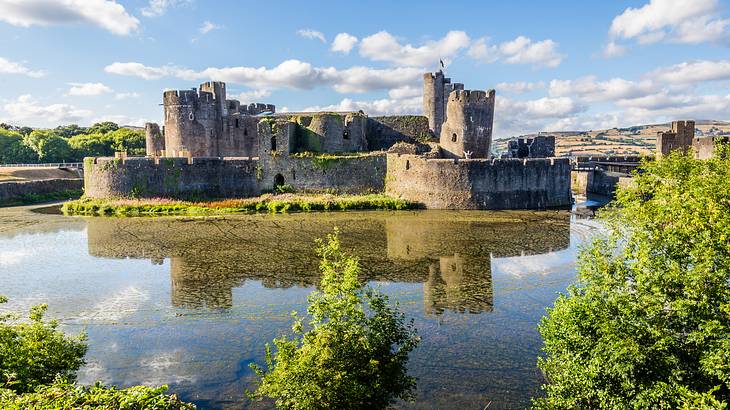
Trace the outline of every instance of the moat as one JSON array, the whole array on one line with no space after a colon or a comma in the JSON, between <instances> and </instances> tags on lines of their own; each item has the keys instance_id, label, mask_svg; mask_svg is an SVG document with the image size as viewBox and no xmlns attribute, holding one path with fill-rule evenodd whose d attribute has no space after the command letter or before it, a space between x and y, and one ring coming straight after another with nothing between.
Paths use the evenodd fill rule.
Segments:
<instances>
[{"instance_id":1,"label":"moat","mask_svg":"<svg viewBox=\"0 0 730 410\"><path fill-rule=\"evenodd\" d=\"M410 359L409 372L418 377L417 403L399 405L408 408L525 408L543 380L535 364L542 343L536 327L545 310L574 278L577 249L599 228L595 222L577 218L566 211L525 212L507 211L426 211L325 213L194 218L85 218L33 212L26 208L2 208L0 216L0 293L10 297L9 309L24 309L39 302L49 303L49 316L60 319L66 331L88 331L87 364L78 375L81 384L99 380L124 386L139 384L170 384L171 391L203 408L267 408L265 403L250 404L243 393L254 381L249 362L263 362L264 344L289 329L291 310L305 311L306 297L318 280L314 240L339 227L344 248L360 258L365 278L391 296L414 321L423 340Z\"/></svg>"}]
</instances>

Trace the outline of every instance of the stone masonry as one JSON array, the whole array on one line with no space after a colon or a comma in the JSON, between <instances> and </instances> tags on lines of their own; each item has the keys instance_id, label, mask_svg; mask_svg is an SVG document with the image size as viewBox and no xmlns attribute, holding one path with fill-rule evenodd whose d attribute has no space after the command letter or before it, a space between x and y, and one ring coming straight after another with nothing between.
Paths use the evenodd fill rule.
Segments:
<instances>
[{"instance_id":1,"label":"stone masonry","mask_svg":"<svg viewBox=\"0 0 730 410\"><path fill-rule=\"evenodd\" d=\"M671 125L671 131L663 132L658 132L656 146L656 154L657 158L668 155L671 151L678 150L685 153L691 148L695 133L695 122L690 120L686 121L673 121Z\"/></svg>"}]
</instances>

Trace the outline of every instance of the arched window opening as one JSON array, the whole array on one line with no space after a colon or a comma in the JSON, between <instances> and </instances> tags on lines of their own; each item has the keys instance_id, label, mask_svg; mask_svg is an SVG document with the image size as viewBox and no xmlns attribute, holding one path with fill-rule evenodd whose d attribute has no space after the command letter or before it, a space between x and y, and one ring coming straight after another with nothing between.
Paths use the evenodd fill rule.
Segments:
<instances>
[{"instance_id":1,"label":"arched window opening","mask_svg":"<svg viewBox=\"0 0 730 410\"><path fill-rule=\"evenodd\" d=\"M452 139L452 142L456 142L457 140L457 135L458 134L454 133L452 135L451 141Z\"/></svg>"},{"instance_id":2,"label":"arched window opening","mask_svg":"<svg viewBox=\"0 0 730 410\"><path fill-rule=\"evenodd\" d=\"M192 121L195 119L193 112L191 111L189 114L189 120Z\"/></svg>"},{"instance_id":3,"label":"arched window opening","mask_svg":"<svg viewBox=\"0 0 730 410\"><path fill-rule=\"evenodd\" d=\"M293 168L291 172L292 176L292 180L296 180L296 172Z\"/></svg>"},{"instance_id":4,"label":"arched window opening","mask_svg":"<svg viewBox=\"0 0 730 410\"><path fill-rule=\"evenodd\" d=\"M348 128L347 130L346 128L343 132L343 139L348 140L350 139L349 132Z\"/></svg>"},{"instance_id":5,"label":"arched window opening","mask_svg":"<svg viewBox=\"0 0 730 410\"><path fill-rule=\"evenodd\" d=\"M277 174L274 178L274 187L275 189L285 184L285 180L282 174Z\"/></svg>"},{"instance_id":6,"label":"arched window opening","mask_svg":"<svg viewBox=\"0 0 730 410\"><path fill-rule=\"evenodd\" d=\"M239 120L237 117L235 120L235 128L239 128Z\"/></svg>"},{"instance_id":7,"label":"arched window opening","mask_svg":"<svg viewBox=\"0 0 730 410\"><path fill-rule=\"evenodd\" d=\"M273 136L271 138L271 151L276 151L277 149L277 143L276 138L277 137Z\"/></svg>"},{"instance_id":8,"label":"arched window opening","mask_svg":"<svg viewBox=\"0 0 730 410\"><path fill-rule=\"evenodd\" d=\"M244 136L248 136L248 131L245 127L243 133Z\"/></svg>"},{"instance_id":9,"label":"arched window opening","mask_svg":"<svg viewBox=\"0 0 730 410\"><path fill-rule=\"evenodd\" d=\"M405 168L407 171L410 167L410 163L408 159L406 162Z\"/></svg>"}]
</instances>

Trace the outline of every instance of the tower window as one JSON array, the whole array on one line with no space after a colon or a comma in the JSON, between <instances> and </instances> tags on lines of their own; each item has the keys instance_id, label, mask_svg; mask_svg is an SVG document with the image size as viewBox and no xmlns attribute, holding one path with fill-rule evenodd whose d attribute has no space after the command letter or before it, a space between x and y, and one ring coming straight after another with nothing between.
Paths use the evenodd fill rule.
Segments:
<instances>
[{"instance_id":1,"label":"tower window","mask_svg":"<svg viewBox=\"0 0 730 410\"><path fill-rule=\"evenodd\" d=\"M347 130L346 128L343 132L343 139L348 140L350 139L349 132L348 128Z\"/></svg>"},{"instance_id":2,"label":"tower window","mask_svg":"<svg viewBox=\"0 0 730 410\"><path fill-rule=\"evenodd\" d=\"M248 132L246 128L244 128L243 134L244 136L248 136Z\"/></svg>"},{"instance_id":3,"label":"tower window","mask_svg":"<svg viewBox=\"0 0 730 410\"><path fill-rule=\"evenodd\" d=\"M276 138L277 137L273 136L271 138L271 151L276 151L277 149L277 143Z\"/></svg>"},{"instance_id":4,"label":"tower window","mask_svg":"<svg viewBox=\"0 0 730 410\"><path fill-rule=\"evenodd\" d=\"M235 128L239 128L239 120L237 117L235 120Z\"/></svg>"},{"instance_id":5,"label":"tower window","mask_svg":"<svg viewBox=\"0 0 730 410\"><path fill-rule=\"evenodd\" d=\"M456 142L457 140L457 135L458 134L454 133L452 135L451 141L452 139L452 142Z\"/></svg>"}]
</instances>

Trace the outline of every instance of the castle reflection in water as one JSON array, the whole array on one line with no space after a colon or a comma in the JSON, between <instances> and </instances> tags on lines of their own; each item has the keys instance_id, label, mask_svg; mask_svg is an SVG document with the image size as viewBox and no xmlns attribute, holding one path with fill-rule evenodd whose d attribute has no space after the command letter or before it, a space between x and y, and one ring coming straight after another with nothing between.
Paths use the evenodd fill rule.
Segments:
<instances>
[{"instance_id":1,"label":"castle reflection in water","mask_svg":"<svg viewBox=\"0 0 730 410\"><path fill-rule=\"evenodd\" d=\"M568 212L536 212L422 211L409 212L332 213L325 216L312 214L235 216L220 218L93 218L87 219L89 253L96 257L148 259L159 264L169 257L171 270L171 302L174 307L188 309L204 308L225 309L234 305L233 290L249 279L260 281L267 288L283 288L295 286L314 286L320 281L314 239L323 237L335 227L339 227L344 250L359 257L363 270L363 279L370 281L423 283L425 313L438 315L444 312L479 313L493 311L491 258L541 254L566 249L570 244L570 216Z\"/></svg>"}]
</instances>

